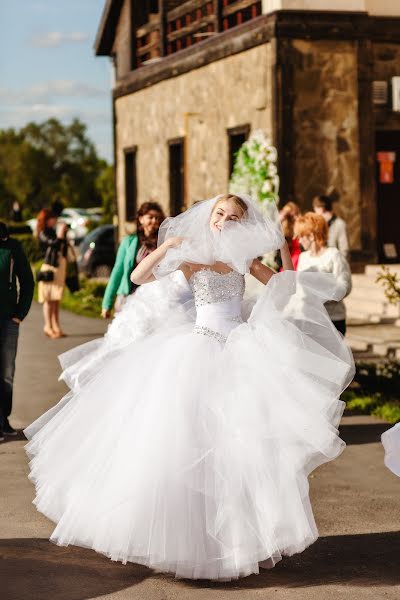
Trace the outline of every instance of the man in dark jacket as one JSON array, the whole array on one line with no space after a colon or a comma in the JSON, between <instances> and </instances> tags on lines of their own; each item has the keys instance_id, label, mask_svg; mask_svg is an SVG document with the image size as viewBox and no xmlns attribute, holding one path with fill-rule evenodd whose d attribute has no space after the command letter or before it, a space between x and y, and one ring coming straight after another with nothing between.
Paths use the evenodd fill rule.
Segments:
<instances>
[{"instance_id":1,"label":"man in dark jacket","mask_svg":"<svg viewBox=\"0 0 400 600\"><path fill-rule=\"evenodd\" d=\"M4 435L16 435L16 431L11 426L8 419L12 409L13 382L15 369L15 363L19 331L19 325L29 311L33 297L34 281L30 265L20 243L16 240L9 237L7 227L4 223L0 222L0 440L4 440Z\"/></svg>"}]
</instances>

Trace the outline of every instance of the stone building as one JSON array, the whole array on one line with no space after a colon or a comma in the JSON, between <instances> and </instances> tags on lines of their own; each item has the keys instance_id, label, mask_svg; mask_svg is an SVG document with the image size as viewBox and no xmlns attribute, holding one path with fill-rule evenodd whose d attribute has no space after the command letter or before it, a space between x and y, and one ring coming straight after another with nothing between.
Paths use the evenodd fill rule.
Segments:
<instances>
[{"instance_id":1,"label":"stone building","mask_svg":"<svg viewBox=\"0 0 400 600\"><path fill-rule=\"evenodd\" d=\"M400 4L399 0L163 0L107 0L95 42L96 55L112 57L115 70L113 102L117 203L121 235L126 220L132 220L137 204L156 197L170 214L175 214L194 202L227 190L234 153L253 129L263 129L272 139L278 150L282 202L293 196L305 210L310 207L313 196L318 193L331 193L338 199L337 210L347 221L353 262L400 261L400 93L396 77L400 75Z\"/></svg>"}]
</instances>

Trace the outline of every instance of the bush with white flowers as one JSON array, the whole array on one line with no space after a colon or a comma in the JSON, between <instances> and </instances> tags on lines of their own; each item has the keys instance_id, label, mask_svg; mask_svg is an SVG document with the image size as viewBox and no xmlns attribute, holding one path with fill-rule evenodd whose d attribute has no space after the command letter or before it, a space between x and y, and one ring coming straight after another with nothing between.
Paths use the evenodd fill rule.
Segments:
<instances>
[{"instance_id":1,"label":"bush with white flowers","mask_svg":"<svg viewBox=\"0 0 400 600\"><path fill-rule=\"evenodd\" d=\"M278 170L276 165L277 157L277 150L262 130L256 130L251 134L249 138L241 147L236 155L233 172L229 185L229 192L238 194L243 193L248 194L262 204L273 202L277 203L279 199L278 193L279 189L279 181Z\"/></svg>"}]
</instances>

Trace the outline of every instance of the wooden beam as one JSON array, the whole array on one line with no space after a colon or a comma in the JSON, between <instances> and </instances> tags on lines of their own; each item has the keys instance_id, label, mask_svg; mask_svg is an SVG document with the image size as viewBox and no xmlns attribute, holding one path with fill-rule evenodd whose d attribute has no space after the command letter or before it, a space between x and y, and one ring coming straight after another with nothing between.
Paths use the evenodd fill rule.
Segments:
<instances>
[{"instance_id":1,"label":"wooden beam","mask_svg":"<svg viewBox=\"0 0 400 600\"><path fill-rule=\"evenodd\" d=\"M213 10L215 17L215 32L219 32L222 31L222 5L221 0L213 0Z\"/></svg>"},{"instance_id":2,"label":"wooden beam","mask_svg":"<svg viewBox=\"0 0 400 600\"><path fill-rule=\"evenodd\" d=\"M293 70L294 66L291 60L291 41L283 39L275 39L273 43L274 47L273 53L275 57L275 62L273 70L273 140L278 152L278 169L280 177L280 197L285 200L294 193L294 153L293 110L294 99L293 96Z\"/></svg>"},{"instance_id":3,"label":"wooden beam","mask_svg":"<svg viewBox=\"0 0 400 600\"><path fill-rule=\"evenodd\" d=\"M225 17L233 14L241 10L243 10L253 5L257 4L257 1L253 0L240 0L240 1L222 8L222 13L223 17Z\"/></svg>"},{"instance_id":4,"label":"wooden beam","mask_svg":"<svg viewBox=\"0 0 400 600\"><path fill-rule=\"evenodd\" d=\"M205 5L213 1L214 0L189 0L185 2L180 6L172 10L167 13L167 17L168 23L180 17L197 9L201 8Z\"/></svg>"},{"instance_id":5,"label":"wooden beam","mask_svg":"<svg viewBox=\"0 0 400 600\"><path fill-rule=\"evenodd\" d=\"M137 38L142 37L146 35L151 32L158 30L160 27L160 21L151 21L141 26L137 29L136 30L136 36Z\"/></svg>"},{"instance_id":6,"label":"wooden beam","mask_svg":"<svg viewBox=\"0 0 400 600\"><path fill-rule=\"evenodd\" d=\"M205 17L200 20L195 21L190 24L190 26L181 27L180 29L167 34L167 38L168 42L171 42L191 34L206 26L215 22L215 16L211 15L212 16Z\"/></svg>"},{"instance_id":7,"label":"wooden beam","mask_svg":"<svg viewBox=\"0 0 400 600\"><path fill-rule=\"evenodd\" d=\"M141 57L146 54L153 49L158 48L159 46L159 40L156 40L146 45L139 48L137 48L137 56Z\"/></svg>"},{"instance_id":8,"label":"wooden beam","mask_svg":"<svg viewBox=\"0 0 400 600\"><path fill-rule=\"evenodd\" d=\"M361 246L363 250L363 259L376 262L378 256L377 239L377 204L375 170L375 128L372 97L373 61L373 52L371 40L360 40L357 44L358 76L358 122L360 178L360 205L361 237Z\"/></svg>"},{"instance_id":9,"label":"wooden beam","mask_svg":"<svg viewBox=\"0 0 400 600\"><path fill-rule=\"evenodd\" d=\"M158 4L160 19L160 56L165 57L167 54L167 14L165 0L158 0Z\"/></svg>"}]
</instances>

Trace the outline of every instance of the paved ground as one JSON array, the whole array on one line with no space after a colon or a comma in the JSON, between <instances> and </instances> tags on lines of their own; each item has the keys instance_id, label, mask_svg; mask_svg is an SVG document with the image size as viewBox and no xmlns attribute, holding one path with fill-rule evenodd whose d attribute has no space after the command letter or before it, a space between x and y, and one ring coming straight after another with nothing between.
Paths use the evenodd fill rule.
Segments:
<instances>
[{"instance_id":1,"label":"paved ground","mask_svg":"<svg viewBox=\"0 0 400 600\"><path fill-rule=\"evenodd\" d=\"M315 471L310 481L314 509L321 537L313 546L300 555L285 559L273 570L229 584L178 581L168 576L158 575L141 566L115 564L91 551L73 547L61 549L47 541L53 525L39 514L32 505L33 489L27 478L27 468L22 439L0 444L0 575L0 600L85 600L95 598L114 600L255 600L272 598L276 600L375 600L400 598L400 481L383 467L383 452L378 438L388 425L368 417L344 417L341 433L349 446L338 460ZM106 323L65 314L62 322L71 336L62 340L50 341L41 336L39 308L35 305L21 331L13 425L24 427L59 398L65 389L57 379L59 372L56 354L104 332Z\"/></svg>"}]
</instances>

